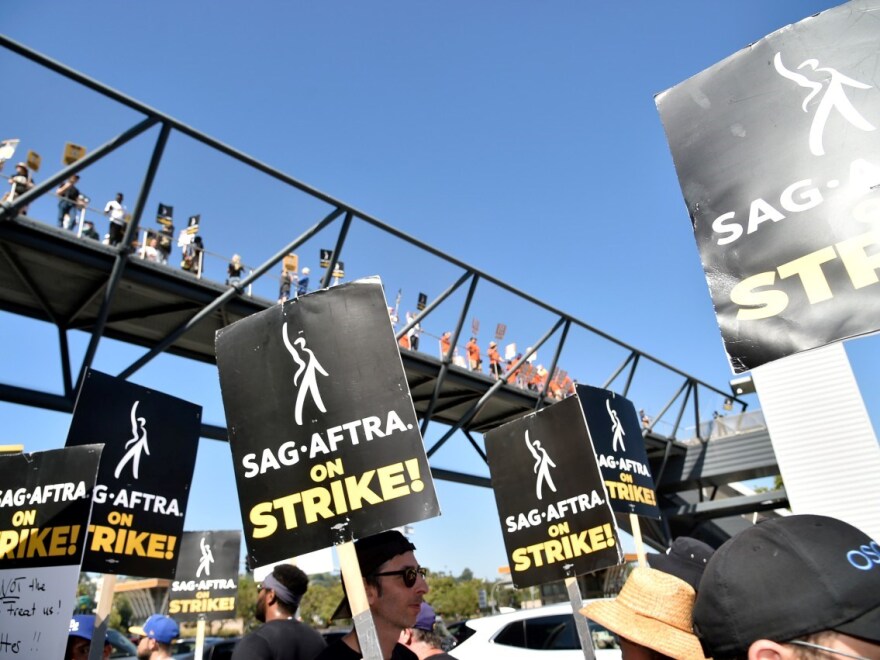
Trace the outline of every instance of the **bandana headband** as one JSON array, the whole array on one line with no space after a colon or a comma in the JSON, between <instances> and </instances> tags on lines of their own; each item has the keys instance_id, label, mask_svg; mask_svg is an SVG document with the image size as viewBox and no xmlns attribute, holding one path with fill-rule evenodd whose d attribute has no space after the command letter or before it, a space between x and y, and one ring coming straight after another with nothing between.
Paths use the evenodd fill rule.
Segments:
<instances>
[{"instance_id":1,"label":"bandana headband","mask_svg":"<svg viewBox=\"0 0 880 660\"><path fill-rule=\"evenodd\" d=\"M300 598L292 593L289 589L282 584L270 573L262 582L263 588L273 590L277 598L287 605L295 612L299 604Z\"/></svg>"}]
</instances>

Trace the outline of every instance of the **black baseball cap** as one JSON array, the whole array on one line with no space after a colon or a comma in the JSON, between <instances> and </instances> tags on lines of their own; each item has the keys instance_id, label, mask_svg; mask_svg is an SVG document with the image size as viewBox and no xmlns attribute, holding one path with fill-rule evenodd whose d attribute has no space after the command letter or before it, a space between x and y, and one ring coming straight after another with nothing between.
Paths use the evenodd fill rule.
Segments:
<instances>
[{"instance_id":1,"label":"black baseball cap","mask_svg":"<svg viewBox=\"0 0 880 660\"><path fill-rule=\"evenodd\" d=\"M361 573L365 578L371 576L378 571L383 564L396 556L417 549L401 532L394 530L389 530L378 534L362 538L355 542L355 548ZM346 595L331 617L332 620L351 618L352 614Z\"/></svg>"},{"instance_id":2,"label":"black baseball cap","mask_svg":"<svg viewBox=\"0 0 880 660\"><path fill-rule=\"evenodd\" d=\"M764 521L728 540L714 553L703 574L693 611L694 629L700 640L706 656L719 660L746 655L752 642L762 638L781 643L829 629L874 643L880 643L880 545L854 526L834 518L817 515L794 515Z\"/></svg>"},{"instance_id":3,"label":"black baseball cap","mask_svg":"<svg viewBox=\"0 0 880 660\"><path fill-rule=\"evenodd\" d=\"M683 536L675 539L665 554L647 554L647 561L650 567L665 572L685 581L698 591L700 579L707 564L714 552L714 548L703 542L690 537Z\"/></svg>"}]
</instances>

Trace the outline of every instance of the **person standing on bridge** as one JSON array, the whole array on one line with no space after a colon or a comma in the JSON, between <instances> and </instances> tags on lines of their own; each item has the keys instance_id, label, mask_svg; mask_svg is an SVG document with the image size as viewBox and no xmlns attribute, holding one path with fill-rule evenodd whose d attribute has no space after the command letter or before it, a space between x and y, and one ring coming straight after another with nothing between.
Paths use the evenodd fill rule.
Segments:
<instances>
[{"instance_id":1,"label":"person standing on bridge","mask_svg":"<svg viewBox=\"0 0 880 660\"><path fill-rule=\"evenodd\" d=\"M497 349L497 345L495 341L490 341L487 353L490 364L490 372L495 378L497 380L502 378L503 371L501 362L503 361L500 354Z\"/></svg>"},{"instance_id":2,"label":"person standing on bridge","mask_svg":"<svg viewBox=\"0 0 880 660\"><path fill-rule=\"evenodd\" d=\"M441 335L440 340L441 360L446 358L449 355L451 346L451 331L446 331Z\"/></svg>"},{"instance_id":3,"label":"person standing on bridge","mask_svg":"<svg viewBox=\"0 0 880 660\"><path fill-rule=\"evenodd\" d=\"M290 564L278 564L258 587L258 597L256 605L256 618L265 625L243 638L236 646L231 660L313 660L326 646L323 637L317 632L294 618L300 602L308 587L308 578L302 570Z\"/></svg>"},{"instance_id":4,"label":"person standing on bridge","mask_svg":"<svg viewBox=\"0 0 880 660\"><path fill-rule=\"evenodd\" d=\"M468 362L469 366L472 371L481 371L482 362L480 350L477 344L476 337L471 337L466 345L466 349L468 357Z\"/></svg>"},{"instance_id":5,"label":"person standing on bridge","mask_svg":"<svg viewBox=\"0 0 880 660\"><path fill-rule=\"evenodd\" d=\"M109 217L109 242L110 246L117 246L122 240L124 235L126 210L122 203L124 198L122 192L116 194L115 199L110 201L105 205L104 214Z\"/></svg>"}]
</instances>

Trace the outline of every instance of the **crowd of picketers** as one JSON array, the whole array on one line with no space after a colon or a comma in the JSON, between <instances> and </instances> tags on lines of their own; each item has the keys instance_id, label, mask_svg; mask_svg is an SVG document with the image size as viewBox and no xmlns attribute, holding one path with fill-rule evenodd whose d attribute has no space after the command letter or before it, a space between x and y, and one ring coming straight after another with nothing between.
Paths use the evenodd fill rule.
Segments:
<instances>
[{"instance_id":1,"label":"crowd of picketers","mask_svg":"<svg viewBox=\"0 0 880 660\"><path fill-rule=\"evenodd\" d=\"M746 528L715 549L697 538L678 536L665 553L651 553L631 571L616 597L590 600L578 613L602 627L603 638L592 632L594 646L619 648L621 660L784 660L846 658L867 660L880 659L880 546L863 531L839 519L822 515L799 514L768 519ZM392 530L359 539L354 545L365 588L378 656L387 660L455 660L458 646L446 645L436 611L426 602L431 593L428 571L416 560L415 547L400 531ZM234 643L231 660L286 658L297 660L348 660L362 657L362 639L354 629L329 643L296 614L308 586L308 576L297 567L284 563L276 565L258 586L255 617L263 625ZM128 631L137 639L137 658L156 660L171 658L181 629L172 618L158 612ZM72 617L65 660L87 660L95 630L93 615ZM352 619L352 607L345 595L331 618L345 621ZM109 658L114 648L105 643L103 657ZM470 642L460 637L462 655Z\"/></svg>"}]
</instances>

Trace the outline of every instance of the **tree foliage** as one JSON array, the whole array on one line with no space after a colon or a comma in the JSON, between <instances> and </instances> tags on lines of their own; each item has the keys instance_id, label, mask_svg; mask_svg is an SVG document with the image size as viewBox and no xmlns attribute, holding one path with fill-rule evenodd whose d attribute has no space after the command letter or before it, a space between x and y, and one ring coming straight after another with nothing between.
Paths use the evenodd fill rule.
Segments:
<instances>
[{"instance_id":1,"label":"tree foliage","mask_svg":"<svg viewBox=\"0 0 880 660\"><path fill-rule=\"evenodd\" d=\"M300 606L300 616L304 622L312 626L320 628L329 626L332 615L339 604L343 596L342 586L339 578L327 573L310 577L309 589L304 596Z\"/></svg>"},{"instance_id":2,"label":"tree foliage","mask_svg":"<svg viewBox=\"0 0 880 660\"><path fill-rule=\"evenodd\" d=\"M255 615L256 609L257 593L256 584L252 574L243 574L239 576L236 611L237 616L242 619L245 631L249 631L259 627L260 623L256 619Z\"/></svg>"}]
</instances>

